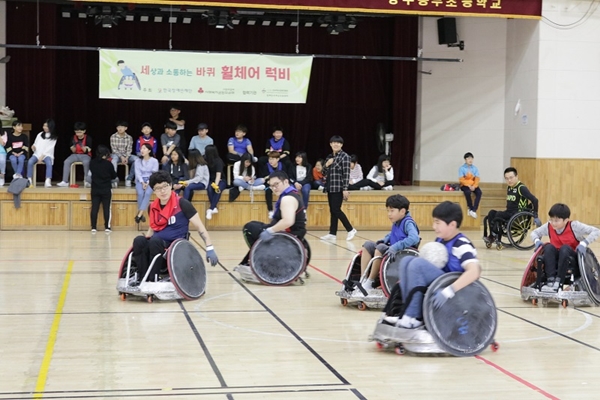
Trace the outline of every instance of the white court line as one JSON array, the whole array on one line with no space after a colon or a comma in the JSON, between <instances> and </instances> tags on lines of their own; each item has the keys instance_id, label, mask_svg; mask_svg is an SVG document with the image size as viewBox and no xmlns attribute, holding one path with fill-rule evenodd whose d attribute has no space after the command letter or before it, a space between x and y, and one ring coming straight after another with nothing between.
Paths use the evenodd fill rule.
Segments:
<instances>
[{"instance_id":1,"label":"white court line","mask_svg":"<svg viewBox=\"0 0 600 400\"><path fill-rule=\"evenodd\" d=\"M236 330L249 332L263 335L289 338L290 334L283 334L263 331L254 329L246 328L222 322L213 318L211 318L201 312L201 306L205 303L225 297L242 293L247 293L244 289L238 291L222 294L212 297L203 299L202 303L196 303L198 306L193 309L198 312L200 317L217 325ZM549 335L534 337L519 339L500 339L499 342L503 343L516 343L551 339L556 338L561 338L561 336L554 334ZM562 334L568 336L586 329L591 325L593 321L591 316L579 310L573 310L583 315L585 319L584 323L578 327ZM302 336L302 339L326 342L343 343L367 343L368 340L363 341L341 340L318 337ZM494 294L514 297L521 296L516 294L502 293L495 293ZM253 293L269 290L268 288L252 290Z\"/></svg>"},{"instance_id":2,"label":"white court line","mask_svg":"<svg viewBox=\"0 0 600 400\"><path fill-rule=\"evenodd\" d=\"M274 336L288 338L292 338L289 333L285 334L262 331L254 329L247 328L225 323L209 317L201 312L200 308L204 303L221 298L226 296L235 295L242 293L247 293L244 289L239 291L233 292L223 294L209 298L207 298L201 303L197 303L199 307L194 307L194 310L200 312L199 314L195 314L218 325L237 330L260 334L268 336ZM347 343L365 343L369 340L361 341L339 340L334 339L311 337L301 336L303 340L311 340L328 342ZM251 291L254 293L267 290L270 290L266 288Z\"/></svg>"}]
</instances>

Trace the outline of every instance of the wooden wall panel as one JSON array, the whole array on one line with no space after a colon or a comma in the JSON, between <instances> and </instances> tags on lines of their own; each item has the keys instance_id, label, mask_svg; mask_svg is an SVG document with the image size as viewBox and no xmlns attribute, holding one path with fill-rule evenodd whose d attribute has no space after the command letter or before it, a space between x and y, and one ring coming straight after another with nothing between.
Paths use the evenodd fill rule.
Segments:
<instances>
[{"instance_id":1,"label":"wooden wall panel","mask_svg":"<svg viewBox=\"0 0 600 400\"><path fill-rule=\"evenodd\" d=\"M77 189L28 189L24 193L29 199L22 202L28 211L15 213L11 195L4 191L0 191L0 200L3 204L0 210L2 218L1 228L9 230L33 229L91 230L89 216L91 204L89 197L89 190ZM390 226L385 205L387 197L394 194L403 193L411 202L410 211L422 230L432 230L431 212L436 205L445 200L456 202L466 212L466 203L462 192L446 192L406 187L404 191L384 192L352 192L349 201L343 203L342 208L355 228L359 230L388 230ZM210 221L206 221L205 212L208 206L206 194L201 192L196 195L193 203L199 214L201 219L210 230L232 230L241 229L246 222L253 220L268 222L267 210L263 193L256 193L252 202L245 190L236 202L228 203L228 192L223 193L222 201L218 205L219 213L214 215ZM136 225L134 221L137 210L134 191L126 189L114 191L112 207L112 229L118 229L147 231L148 222ZM324 231L329 227L330 216L326 193L311 193L311 199L307 214L309 230ZM463 229L479 229L482 217L475 219L468 217L465 212L463 223ZM98 228L103 228L102 210L99 211ZM337 231L344 232L341 222Z\"/></svg>"},{"instance_id":2,"label":"wooden wall panel","mask_svg":"<svg viewBox=\"0 0 600 400\"><path fill-rule=\"evenodd\" d=\"M2 218L0 225L2 230L68 230L70 213L69 210L69 202L64 201L60 202L38 202L22 201L19 209L15 208L13 201L2 201L0 206Z\"/></svg>"},{"instance_id":3,"label":"wooden wall panel","mask_svg":"<svg viewBox=\"0 0 600 400\"><path fill-rule=\"evenodd\" d=\"M567 204L571 210L571 219L575 219L590 225L600 225L600 210L596 202L600 196L600 184L596 181L600 175L600 160L592 159L533 159L513 158L510 163L518 169L521 180L529 187L540 202L539 213L542 221L547 221L547 212L552 205L559 202Z\"/></svg>"}]
</instances>

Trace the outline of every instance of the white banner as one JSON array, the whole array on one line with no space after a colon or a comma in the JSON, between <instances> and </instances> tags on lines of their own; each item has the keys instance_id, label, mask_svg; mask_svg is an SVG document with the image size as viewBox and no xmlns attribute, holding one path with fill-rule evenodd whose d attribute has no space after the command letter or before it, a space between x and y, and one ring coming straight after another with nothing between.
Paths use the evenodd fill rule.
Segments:
<instances>
[{"instance_id":1,"label":"white banner","mask_svg":"<svg viewBox=\"0 0 600 400\"><path fill-rule=\"evenodd\" d=\"M232 54L209 54L163 51L146 51L101 49L99 55L100 72L99 87L99 97L107 99L162 100L275 103L305 103L308 90L313 57L301 56L283 56Z\"/></svg>"}]
</instances>

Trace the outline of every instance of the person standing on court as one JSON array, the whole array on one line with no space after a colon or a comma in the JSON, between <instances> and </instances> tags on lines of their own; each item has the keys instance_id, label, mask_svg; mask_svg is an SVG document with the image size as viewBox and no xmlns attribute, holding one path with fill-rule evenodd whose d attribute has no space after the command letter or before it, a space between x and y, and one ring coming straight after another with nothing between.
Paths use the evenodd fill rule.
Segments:
<instances>
[{"instance_id":1,"label":"person standing on court","mask_svg":"<svg viewBox=\"0 0 600 400\"><path fill-rule=\"evenodd\" d=\"M353 227L344 213L341 209L342 204L344 200L348 200L349 194L348 190L350 170L350 156L342 150L344 141L342 137L336 135L331 137L330 142L332 153L327 156L323 169L323 173L326 178L325 190L327 193L330 212L331 215L329 233L321 237L322 240L336 240L338 226L339 219L348 233L346 240L351 241L358 232Z\"/></svg>"}]
</instances>

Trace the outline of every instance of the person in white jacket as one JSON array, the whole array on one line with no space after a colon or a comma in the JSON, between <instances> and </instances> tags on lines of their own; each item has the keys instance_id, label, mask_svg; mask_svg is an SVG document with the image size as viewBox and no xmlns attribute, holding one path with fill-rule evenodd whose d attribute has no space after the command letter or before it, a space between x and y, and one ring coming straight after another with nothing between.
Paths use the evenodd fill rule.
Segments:
<instances>
[{"instance_id":1,"label":"person in white jacket","mask_svg":"<svg viewBox=\"0 0 600 400\"><path fill-rule=\"evenodd\" d=\"M383 190L393 190L394 180L394 171L391 165L391 160L389 156L384 154L379 157L377 165L373 167L367 175L367 179L377 183Z\"/></svg>"},{"instance_id":2,"label":"person in white jacket","mask_svg":"<svg viewBox=\"0 0 600 400\"><path fill-rule=\"evenodd\" d=\"M391 161L389 156L383 154L379 157L378 162L369 172L366 178L354 184L348 186L349 190L393 190L394 171L391 165Z\"/></svg>"},{"instance_id":3,"label":"person in white jacket","mask_svg":"<svg viewBox=\"0 0 600 400\"><path fill-rule=\"evenodd\" d=\"M265 190L264 179L262 178L256 178L256 169L253 163L252 154L246 153L241 156L240 161L235 162L233 168L234 177L233 186L238 188L240 192L246 189L260 190Z\"/></svg>"},{"instance_id":4,"label":"person in white jacket","mask_svg":"<svg viewBox=\"0 0 600 400\"><path fill-rule=\"evenodd\" d=\"M46 177L44 186L47 188L52 186L51 182L55 148L57 137L55 130L55 122L51 119L47 119L43 125L43 131L38 134L31 148L33 152L33 154L28 162L27 175L30 185L33 185L32 179L34 169L38 162L44 162L46 166Z\"/></svg>"}]
</instances>

